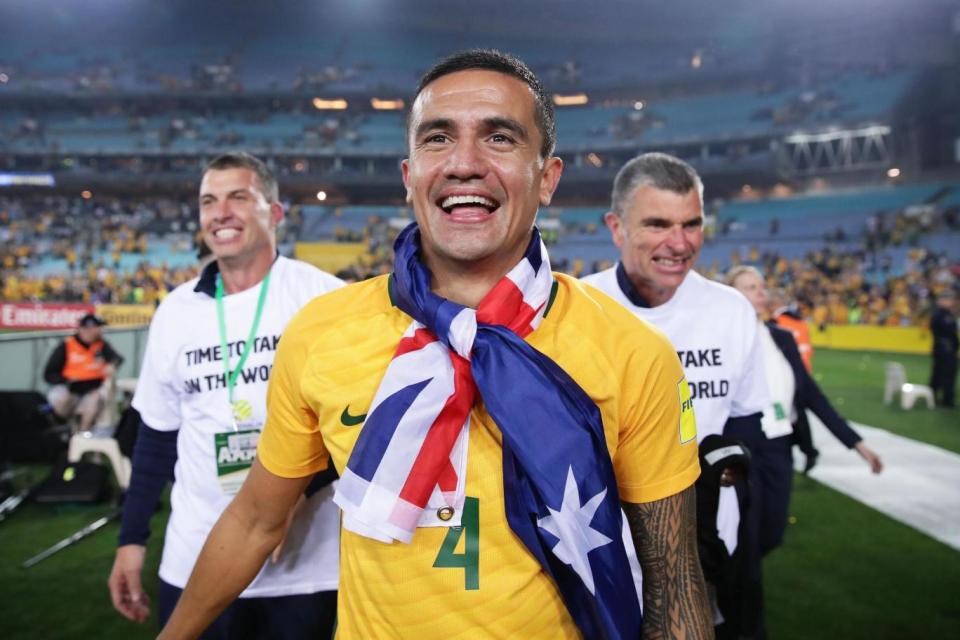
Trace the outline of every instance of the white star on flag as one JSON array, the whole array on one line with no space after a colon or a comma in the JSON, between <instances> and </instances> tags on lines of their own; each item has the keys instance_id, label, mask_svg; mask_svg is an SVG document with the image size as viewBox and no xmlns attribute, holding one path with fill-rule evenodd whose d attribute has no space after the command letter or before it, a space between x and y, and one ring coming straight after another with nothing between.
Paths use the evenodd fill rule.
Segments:
<instances>
[{"instance_id":1,"label":"white star on flag","mask_svg":"<svg viewBox=\"0 0 960 640\"><path fill-rule=\"evenodd\" d=\"M606 487L581 507L578 488L571 465L568 470L562 505L559 512L547 506L551 515L538 519L538 526L558 538L558 542L552 549L555 556L574 570L579 576L591 593L595 595L595 589L592 571L587 555L592 550L610 543L611 539L589 526L596 511L606 494Z\"/></svg>"}]
</instances>

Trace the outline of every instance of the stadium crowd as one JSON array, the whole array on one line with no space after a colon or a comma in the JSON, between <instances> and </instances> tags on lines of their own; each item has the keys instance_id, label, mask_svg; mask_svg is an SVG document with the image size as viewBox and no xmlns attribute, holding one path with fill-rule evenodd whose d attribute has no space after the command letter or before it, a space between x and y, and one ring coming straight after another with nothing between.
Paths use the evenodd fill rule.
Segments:
<instances>
[{"instance_id":1,"label":"stadium crowd","mask_svg":"<svg viewBox=\"0 0 960 640\"><path fill-rule=\"evenodd\" d=\"M787 299L797 301L804 316L820 327L829 324L858 324L880 326L926 326L931 311L929 302L936 293L954 287L960 278L960 265L950 262L946 256L920 249L912 249L902 267L902 273L893 271L888 261L878 261L874 255L864 250L839 251L826 247L809 253L802 259L789 260L775 251L761 252L753 247L745 258L735 251L731 257L731 265L755 265L764 274L768 288L782 290ZM704 272L709 278L720 278L724 272L715 262Z\"/></svg>"},{"instance_id":2,"label":"stadium crowd","mask_svg":"<svg viewBox=\"0 0 960 640\"><path fill-rule=\"evenodd\" d=\"M135 203L117 200L99 200L58 196L29 199L0 198L0 263L2 267L2 294L5 301L116 303L156 304L173 288L197 275L195 266L171 268L164 262L147 260L150 245L147 232L161 230L182 236L178 241L188 249L193 241L187 223L181 231L180 222L184 214L192 216L191 209L164 199L145 200ZM60 269L37 270L45 260L64 267ZM121 261L131 266L121 269Z\"/></svg>"},{"instance_id":3,"label":"stadium crowd","mask_svg":"<svg viewBox=\"0 0 960 640\"><path fill-rule=\"evenodd\" d=\"M202 253L195 233L193 205L164 198L149 198L138 201L50 196L24 199L0 198L0 258L3 300L11 302L72 302L158 304L171 289L197 275L197 266L171 266L150 252L151 246L174 246L181 252ZM716 261L700 269L704 275L718 280L727 267L745 264L760 268L770 288L782 290L787 298L798 303L804 316L820 327L827 324L860 324L880 326L927 326L931 297L960 283L960 266L945 255L917 247L910 249L903 264L893 264L885 248L916 244L923 235L960 229L956 207L931 218L896 214L887 218L882 215L866 218L858 249L841 249L828 237L802 259L781 256L774 243L732 251L727 265ZM362 232L335 226L332 240L339 242L365 242L368 250L356 263L337 273L345 281L360 281L391 270L393 232L386 217L371 216ZM609 268L610 260L556 259L555 269L578 277ZM283 235L297 239L303 226L300 206L289 207ZM39 271L34 267L51 258L62 260L65 268L57 272ZM544 232L548 245L563 241L563 232ZM606 233L591 224L594 233Z\"/></svg>"}]
</instances>

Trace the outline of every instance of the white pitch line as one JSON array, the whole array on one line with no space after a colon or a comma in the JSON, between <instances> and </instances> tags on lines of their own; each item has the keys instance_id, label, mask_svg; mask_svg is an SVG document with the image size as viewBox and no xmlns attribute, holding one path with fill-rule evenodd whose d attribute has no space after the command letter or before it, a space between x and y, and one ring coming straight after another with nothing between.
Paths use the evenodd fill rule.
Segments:
<instances>
[{"instance_id":1,"label":"white pitch line","mask_svg":"<svg viewBox=\"0 0 960 640\"><path fill-rule=\"evenodd\" d=\"M808 412L815 444L820 453L818 463L810 473L811 477L871 507L960 551L960 455L938 447L897 435L885 430L858 423L851 423L869 446L881 456L885 468L880 475L874 475L860 456L853 450L846 449L815 416ZM802 470L803 455L796 455L797 468Z\"/></svg>"}]
</instances>

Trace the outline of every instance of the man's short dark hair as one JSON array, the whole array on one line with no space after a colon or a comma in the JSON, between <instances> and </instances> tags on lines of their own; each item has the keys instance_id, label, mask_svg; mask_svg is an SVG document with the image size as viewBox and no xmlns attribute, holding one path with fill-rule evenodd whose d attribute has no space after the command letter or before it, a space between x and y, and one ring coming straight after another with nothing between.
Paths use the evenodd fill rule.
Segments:
<instances>
[{"instance_id":1,"label":"man's short dark hair","mask_svg":"<svg viewBox=\"0 0 960 640\"><path fill-rule=\"evenodd\" d=\"M611 196L611 210L618 215L622 215L627 200L637 187L649 186L683 195L688 193L693 189L697 189L702 203L703 193L703 184L695 169L691 165L676 157L664 153L653 152L640 155L626 163L620 170L615 179Z\"/></svg>"},{"instance_id":2,"label":"man's short dark hair","mask_svg":"<svg viewBox=\"0 0 960 640\"><path fill-rule=\"evenodd\" d=\"M413 100L414 102L429 84L446 75L467 70L489 70L509 75L525 83L534 95L535 103L535 121L542 138L540 153L543 159L552 156L556 143L556 130L553 104L540 81L524 62L514 56L492 49L471 49L454 53L437 63L423 75L416 89ZM410 116L408 113L407 124L408 133L410 125Z\"/></svg>"},{"instance_id":3,"label":"man's short dark hair","mask_svg":"<svg viewBox=\"0 0 960 640\"><path fill-rule=\"evenodd\" d=\"M223 170L235 168L246 168L254 172L259 179L263 193L269 203L279 202L279 189L276 177L267 165L260 159L246 152L238 151L223 154L211 161L204 169L203 175L212 170Z\"/></svg>"}]
</instances>

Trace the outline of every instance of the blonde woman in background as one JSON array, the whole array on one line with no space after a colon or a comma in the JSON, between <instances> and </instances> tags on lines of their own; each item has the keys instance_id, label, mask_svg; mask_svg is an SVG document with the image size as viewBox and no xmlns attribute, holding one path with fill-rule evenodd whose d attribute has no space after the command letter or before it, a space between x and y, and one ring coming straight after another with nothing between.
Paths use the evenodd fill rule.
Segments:
<instances>
[{"instance_id":1,"label":"blonde woman in background","mask_svg":"<svg viewBox=\"0 0 960 640\"><path fill-rule=\"evenodd\" d=\"M762 423L766 441L759 451L754 451L752 470L757 480L760 515L760 548L764 555L782 544L787 522L793 474L792 446L796 440L794 424L806 409L812 411L845 446L856 450L874 473L881 473L882 463L878 455L867 447L860 435L839 415L805 368L792 333L767 322L759 333L771 404L764 412ZM725 282L745 295L757 312L758 322L764 323L769 299L764 277L752 266L738 265L729 270Z\"/></svg>"}]
</instances>

